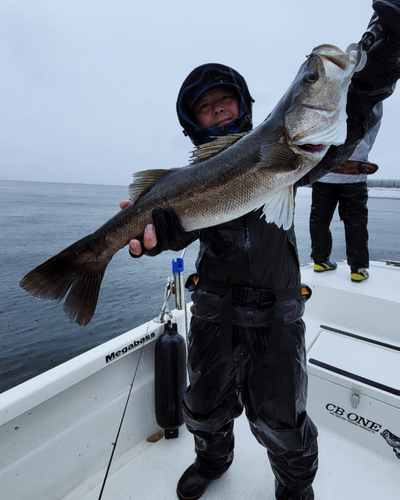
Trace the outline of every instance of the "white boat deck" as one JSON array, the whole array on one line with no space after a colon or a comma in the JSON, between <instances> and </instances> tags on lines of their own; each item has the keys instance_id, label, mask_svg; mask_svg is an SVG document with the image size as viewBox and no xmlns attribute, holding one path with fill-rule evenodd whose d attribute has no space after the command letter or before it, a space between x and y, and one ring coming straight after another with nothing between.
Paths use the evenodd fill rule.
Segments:
<instances>
[{"instance_id":1,"label":"white boat deck","mask_svg":"<svg viewBox=\"0 0 400 500\"><path fill-rule=\"evenodd\" d=\"M320 466L314 485L316 500L397 500L400 486L400 464L392 463L388 464L386 460L373 454L361 446L343 439L319 425ZM177 498L175 491L177 482L183 472L194 460L193 439L183 426L178 439L167 440L163 439L156 443L150 444L143 453L128 463L109 478L104 489L102 500L171 500ZM237 500L241 499L262 500L274 500L274 478L268 462L265 450L256 441L250 431L245 417L241 416L235 423L236 434L235 458L231 467L223 477L211 484L203 496L204 500ZM98 500L100 487L98 486L83 497L78 489L65 500Z\"/></svg>"},{"instance_id":2,"label":"white boat deck","mask_svg":"<svg viewBox=\"0 0 400 500\"><path fill-rule=\"evenodd\" d=\"M363 440L364 435L370 437L371 432L358 428L346 421L343 425L343 434L331 430L329 416L325 417L318 409L318 401L312 400L310 404L309 412L319 428L319 468L314 487L317 500L375 500L379 499L394 500L400 497L400 462L382 437L381 448L389 451L389 458L369 448L368 440ZM175 489L182 472L194 461L193 438L183 426L178 439L163 440L148 445L141 455L136 457L110 477L106 485L102 498L106 500L132 499L167 500L176 498ZM211 500L234 499L274 500L274 479L264 448L259 445L251 433L246 419L243 414L235 423L235 458L231 467L223 477L211 484L202 498ZM369 280L360 284L351 283L348 265L341 263L335 272L318 274L313 272L311 266L302 268L302 280L313 287L317 284L326 288L340 290L345 304L348 294L356 293L369 301L382 302L378 307L383 315L388 301L400 303L400 287L396 288L393 269L378 263L372 263ZM364 301L353 299L354 319L349 321L348 311L340 311L329 301L325 302L319 291L312 298L306 309L320 309L320 314L306 314L309 349L314 344L316 336L321 332L321 316L326 326L369 337L376 336L375 328L377 324L376 307L368 308ZM380 332L380 340L393 343L400 348L400 334L394 339L390 331ZM399 435L400 427L400 397L394 397L398 420L392 423ZM400 388L400 370L398 362L394 367L395 373L389 372L389 380L392 375L398 379L391 382ZM333 381L333 390L326 401L335 402L335 392L340 385L340 381ZM99 487L82 497L86 500L98 499ZM319 388L320 378L316 376L317 383L312 376L309 386ZM359 411L360 415L370 401L364 398ZM400 352L390 351L390 355L400 360ZM387 397L375 389L374 397ZM80 498L76 491L68 500ZM393 326L396 332L400 333L398 324ZM334 355L330 347L329 358L333 359ZM377 411L384 412L385 408L381 405ZM380 349L387 356L389 349ZM328 380L325 384L327 392L330 384ZM358 341L344 337L347 342ZM330 415L330 419L343 423ZM400 267L395 275L400 275ZM360 322L359 313L364 319Z\"/></svg>"}]
</instances>

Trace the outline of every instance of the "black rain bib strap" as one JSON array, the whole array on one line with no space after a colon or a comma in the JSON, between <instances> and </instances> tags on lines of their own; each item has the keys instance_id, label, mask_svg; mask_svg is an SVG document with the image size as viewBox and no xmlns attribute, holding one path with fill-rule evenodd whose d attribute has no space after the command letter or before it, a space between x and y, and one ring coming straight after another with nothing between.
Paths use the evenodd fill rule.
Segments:
<instances>
[{"instance_id":1,"label":"black rain bib strap","mask_svg":"<svg viewBox=\"0 0 400 500\"><path fill-rule=\"evenodd\" d=\"M284 310L282 305L282 301L297 299L307 300L311 295L311 290L308 286L304 285L294 288L276 290L262 289L258 289L249 287L231 286L227 284L206 279L196 274L189 276L185 287L192 291L199 288L221 296L220 318L221 346L221 355L223 360L226 361L232 356L232 323L233 319L232 315L234 302L245 303L255 302L260 305L268 303L274 303L273 317L271 327L271 343L276 344L279 340L279 333L284 323Z\"/></svg>"}]
</instances>

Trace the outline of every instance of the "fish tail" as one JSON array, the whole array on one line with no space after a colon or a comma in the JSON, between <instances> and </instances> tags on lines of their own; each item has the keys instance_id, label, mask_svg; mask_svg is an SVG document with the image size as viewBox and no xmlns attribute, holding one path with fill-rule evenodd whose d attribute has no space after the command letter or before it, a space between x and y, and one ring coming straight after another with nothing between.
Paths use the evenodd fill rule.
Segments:
<instances>
[{"instance_id":1,"label":"fish tail","mask_svg":"<svg viewBox=\"0 0 400 500\"><path fill-rule=\"evenodd\" d=\"M110 258L101 259L95 256L93 250L89 248L82 248L82 242L79 241L46 261L25 275L20 282L20 286L26 291L38 298L61 301L66 296L63 308L68 317L80 325L87 325L91 320L95 312L102 280Z\"/></svg>"}]
</instances>

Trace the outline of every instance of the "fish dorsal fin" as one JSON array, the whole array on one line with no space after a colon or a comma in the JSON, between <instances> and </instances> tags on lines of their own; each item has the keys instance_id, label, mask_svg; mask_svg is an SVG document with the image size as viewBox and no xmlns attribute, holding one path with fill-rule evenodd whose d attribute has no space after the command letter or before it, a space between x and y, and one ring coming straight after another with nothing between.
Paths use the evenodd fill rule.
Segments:
<instances>
[{"instance_id":1,"label":"fish dorsal fin","mask_svg":"<svg viewBox=\"0 0 400 500\"><path fill-rule=\"evenodd\" d=\"M136 201L150 189L155 184L167 175L171 173L175 169L156 169L152 170L148 170L133 173L133 182L129 186L129 195L132 202Z\"/></svg>"},{"instance_id":2,"label":"fish dorsal fin","mask_svg":"<svg viewBox=\"0 0 400 500\"><path fill-rule=\"evenodd\" d=\"M273 196L267 201L263 208L263 213L261 218L264 214L266 222L271 223L275 223L278 227L282 227L284 230L288 230L292 226L294 210L294 193L293 186L289 186L284 190Z\"/></svg>"},{"instance_id":3,"label":"fish dorsal fin","mask_svg":"<svg viewBox=\"0 0 400 500\"><path fill-rule=\"evenodd\" d=\"M190 159L190 163L195 163L203 161L215 156L239 140L248 133L239 133L237 134L232 134L225 136L218 136L214 141L210 142L200 145L193 151Z\"/></svg>"},{"instance_id":4,"label":"fish dorsal fin","mask_svg":"<svg viewBox=\"0 0 400 500\"><path fill-rule=\"evenodd\" d=\"M299 155L292 150L287 144L283 143L272 143L261 148L260 160L258 163L259 167L279 169L282 170L295 170L298 166L298 161Z\"/></svg>"}]
</instances>

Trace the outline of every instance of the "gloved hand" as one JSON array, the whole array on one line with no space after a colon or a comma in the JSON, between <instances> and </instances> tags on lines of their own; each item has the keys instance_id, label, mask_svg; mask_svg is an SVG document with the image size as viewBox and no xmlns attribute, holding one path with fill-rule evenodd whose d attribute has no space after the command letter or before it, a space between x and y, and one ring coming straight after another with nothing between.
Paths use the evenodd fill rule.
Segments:
<instances>
[{"instance_id":1,"label":"gloved hand","mask_svg":"<svg viewBox=\"0 0 400 500\"><path fill-rule=\"evenodd\" d=\"M363 74L362 80L368 81L368 86L373 86L378 87L382 84L372 81L376 78L382 83L391 81L392 85L397 79L393 79L393 75L398 73L398 69L400 54L400 0L372 0L372 6L375 11L361 40L363 47L367 52L368 58L374 60L376 67L371 70L368 60L364 70L362 68L359 73ZM395 87L388 91L392 93ZM379 71L379 65L382 65Z\"/></svg>"},{"instance_id":2,"label":"gloved hand","mask_svg":"<svg viewBox=\"0 0 400 500\"><path fill-rule=\"evenodd\" d=\"M157 241L157 247L159 248L160 252L166 250L171 250L176 251L184 248L198 237L198 231L185 232L180 222L179 218L171 208L164 209L156 208L153 212L153 223L156 229Z\"/></svg>"},{"instance_id":3,"label":"gloved hand","mask_svg":"<svg viewBox=\"0 0 400 500\"><path fill-rule=\"evenodd\" d=\"M143 240L140 240L142 247L142 254L136 255L130 253L132 257L136 258L144 254L150 256L155 256L163 251L168 250L178 251L184 248L194 241L198 236L198 231L185 232L181 224L179 218L171 208L164 209L160 208L153 209L153 223L155 228L157 239L157 245L151 250L146 250L143 244Z\"/></svg>"},{"instance_id":4,"label":"gloved hand","mask_svg":"<svg viewBox=\"0 0 400 500\"><path fill-rule=\"evenodd\" d=\"M394 36L400 40L400 0L373 0L372 6L379 18L379 23L388 30L389 34Z\"/></svg>"}]
</instances>

